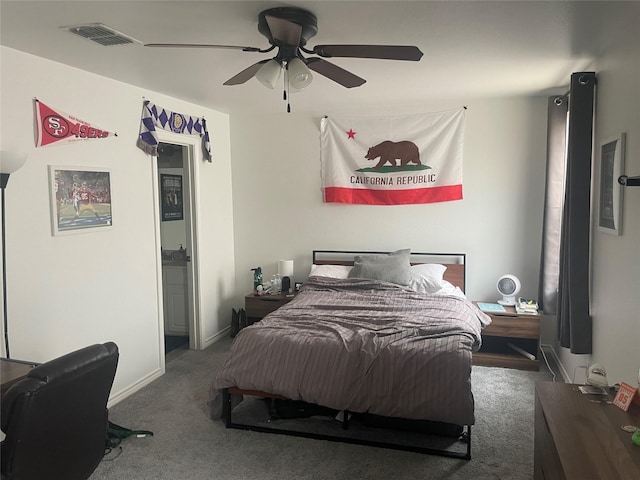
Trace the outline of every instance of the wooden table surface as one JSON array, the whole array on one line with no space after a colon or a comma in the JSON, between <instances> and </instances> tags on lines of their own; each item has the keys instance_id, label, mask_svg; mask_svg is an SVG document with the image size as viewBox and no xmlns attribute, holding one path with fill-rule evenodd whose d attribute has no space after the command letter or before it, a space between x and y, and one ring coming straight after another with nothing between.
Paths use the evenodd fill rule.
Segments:
<instances>
[{"instance_id":1,"label":"wooden table surface","mask_svg":"<svg viewBox=\"0 0 640 480\"><path fill-rule=\"evenodd\" d=\"M551 433L566 479L640 479L640 448L632 443L631 434L622 430L621 426L630 425L640 427L640 407L633 403L626 413L616 406L606 403L607 396L580 394L577 385L547 382L537 382L535 387L538 399L543 409L544 421Z\"/></svg>"},{"instance_id":2,"label":"wooden table surface","mask_svg":"<svg viewBox=\"0 0 640 480\"><path fill-rule=\"evenodd\" d=\"M32 368L38 364L31 362L27 362L19 360L12 360L4 358L0 358L0 370L1 394L4 395L5 391L13 384L26 376Z\"/></svg>"}]
</instances>

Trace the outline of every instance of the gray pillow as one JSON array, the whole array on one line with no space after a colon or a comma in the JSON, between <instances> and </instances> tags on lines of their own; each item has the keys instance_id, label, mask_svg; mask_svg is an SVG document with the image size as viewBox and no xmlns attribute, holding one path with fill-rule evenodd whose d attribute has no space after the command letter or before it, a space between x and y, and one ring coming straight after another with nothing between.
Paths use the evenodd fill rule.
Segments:
<instances>
[{"instance_id":1,"label":"gray pillow","mask_svg":"<svg viewBox=\"0 0 640 480\"><path fill-rule=\"evenodd\" d=\"M354 267L349 273L349 278L362 278L373 279L397 284L407 286L411 280L410 257L410 249L405 249L386 254L359 255L354 257Z\"/></svg>"}]
</instances>

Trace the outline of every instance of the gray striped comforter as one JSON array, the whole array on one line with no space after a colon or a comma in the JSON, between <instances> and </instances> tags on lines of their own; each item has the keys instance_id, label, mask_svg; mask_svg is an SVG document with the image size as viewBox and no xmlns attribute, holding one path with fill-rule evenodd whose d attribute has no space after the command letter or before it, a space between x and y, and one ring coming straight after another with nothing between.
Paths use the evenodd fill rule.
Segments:
<instances>
[{"instance_id":1,"label":"gray striped comforter","mask_svg":"<svg viewBox=\"0 0 640 480\"><path fill-rule=\"evenodd\" d=\"M216 376L210 390L210 404L212 415L219 414L219 391L226 387L236 386L242 389L263 391L336 409L370 413L384 416L439 421L463 425L474 424L474 405L470 381L472 353L480 347L482 326L489 323L489 318L468 301L454 296L419 294L389 283L362 279L337 280L324 277L310 277L300 293L289 303L267 316L260 322L242 330L236 338L224 367Z\"/></svg>"}]
</instances>

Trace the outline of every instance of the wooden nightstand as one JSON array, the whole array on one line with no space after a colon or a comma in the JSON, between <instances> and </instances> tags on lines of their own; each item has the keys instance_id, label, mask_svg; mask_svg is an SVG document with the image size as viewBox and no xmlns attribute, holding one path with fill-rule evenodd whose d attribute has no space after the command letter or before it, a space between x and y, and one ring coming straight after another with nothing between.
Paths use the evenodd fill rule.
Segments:
<instances>
[{"instance_id":1,"label":"wooden nightstand","mask_svg":"<svg viewBox=\"0 0 640 480\"><path fill-rule=\"evenodd\" d=\"M516 315L514 307L505 307L513 316L492 314L484 312L491 317L492 323L482 331L482 348L473 354L473 365L491 366L539 371L539 358L540 315ZM509 346L509 343L527 352L536 358L531 360Z\"/></svg>"},{"instance_id":2,"label":"wooden nightstand","mask_svg":"<svg viewBox=\"0 0 640 480\"><path fill-rule=\"evenodd\" d=\"M251 294L245 296L245 308L247 319L247 323L250 324L260 320L269 313L273 312L293 299L293 295L289 296L284 294L278 295L266 295L258 296Z\"/></svg>"}]
</instances>

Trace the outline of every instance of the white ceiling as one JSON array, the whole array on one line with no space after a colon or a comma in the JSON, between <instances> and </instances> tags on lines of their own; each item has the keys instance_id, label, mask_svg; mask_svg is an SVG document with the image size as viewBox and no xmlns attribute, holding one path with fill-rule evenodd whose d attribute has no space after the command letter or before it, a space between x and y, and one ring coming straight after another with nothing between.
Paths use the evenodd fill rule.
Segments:
<instances>
[{"instance_id":1,"label":"white ceiling","mask_svg":"<svg viewBox=\"0 0 640 480\"><path fill-rule=\"evenodd\" d=\"M640 2L594 1L385 1L304 1L288 2L266 1L58 1L0 1L0 44L124 82L159 92L228 113L245 110L272 112L285 111L281 88L270 91L254 79L240 86L222 86L223 82L250 65L274 55L219 49L158 49L137 45L105 47L71 34L59 27L87 23L102 23L144 43L198 43L243 45L267 48L267 40L257 31L257 17L262 10L278 6L299 6L312 11L318 18L318 34L306 45L352 43L416 45L425 53L420 62L335 58L330 61L366 79L362 87L347 89L317 74L309 87L292 96L292 111L340 109L345 107L426 103L435 99L556 93L567 86L571 72L592 69L592 62L637 26L640 19Z\"/></svg>"}]
</instances>

